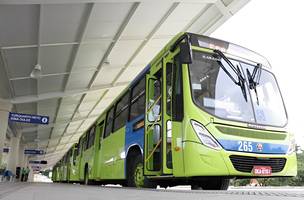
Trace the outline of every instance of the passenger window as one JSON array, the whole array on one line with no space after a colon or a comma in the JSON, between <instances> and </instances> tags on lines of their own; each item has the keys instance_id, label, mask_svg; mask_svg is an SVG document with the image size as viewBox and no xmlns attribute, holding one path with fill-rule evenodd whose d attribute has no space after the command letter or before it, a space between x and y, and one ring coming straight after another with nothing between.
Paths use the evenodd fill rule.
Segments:
<instances>
[{"instance_id":1,"label":"passenger window","mask_svg":"<svg viewBox=\"0 0 304 200\"><path fill-rule=\"evenodd\" d=\"M100 132L99 145L99 150L101 146L101 143L103 136L104 125L104 121L103 121L98 125Z\"/></svg>"},{"instance_id":2,"label":"passenger window","mask_svg":"<svg viewBox=\"0 0 304 200\"><path fill-rule=\"evenodd\" d=\"M86 133L82 140L83 140L82 146L82 150L85 151L87 148L87 133Z\"/></svg>"},{"instance_id":3,"label":"passenger window","mask_svg":"<svg viewBox=\"0 0 304 200\"><path fill-rule=\"evenodd\" d=\"M112 131L115 131L124 126L128 118L128 110L130 97L130 93L128 92L120 99L116 105L115 113L114 126L114 130Z\"/></svg>"},{"instance_id":4,"label":"passenger window","mask_svg":"<svg viewBox=\"0 0 304 200\"><path fill-rule=\"evenodd\" d=\"M167 63L166 66L166 107L167 113L170 117L171 115L171 109L172 93L172 78L173 64L171 63Z\"/></svg>"},{"instance_id":5,"label":"passenger window","mask_svg":"<svg viewBox=\"0 0 304 200\"><path fill-rule=\"evenodd\" d=\"M91 128L89 134L88 148L90 148L93 144L94 146L95 132L95 126Z\"/></svg>"},{"instance_id":6,"label":"passenger window","mask_svg":"<svg viewBox=\"0 0 304 200\"><path fill-rule=\"evenodd\" d=\"M150 92L149 96L148 105L148 109L147 113L148 115L148 120L151 122L158 121L160 120L161 108L161 81L158 79L150 78L149 81L149 87L154 88L149 91Z\"/></svg>"},{"instance_id":7,"label":"passenger window","mask_svg":"<svg viewBox=\"0 0 304 200\"><path fill-rule=\"evenodd\" d=\"M143 78L137 85L136 84L132 90L131 104L130 115L130 121L139 116L140 115L144 114L145 110L145 78Z\"/></svg>"},{"instance_id":8,"label":"passenger window","mask_svg":"<svg viewBox=\"0 0 304 200\"><path fill-rule=\"evenodd\" d=\"M73 165L77 164L76 163L76 158L78 151L78 144L77 147L74 148L73 157Z\"/></svg>"},{"instance_id":9,"label":"passenger window","mask_svg":"<svg viewBox=\"0 0 304 200\"><path fill-rule=\"evenodd\" d=\"M108 112L106 122L106 126L105 130L104 137L105 138L109 136L112 130L113 118L114 111L114 107L112 107Z\"/></svg>"}]
</instances>

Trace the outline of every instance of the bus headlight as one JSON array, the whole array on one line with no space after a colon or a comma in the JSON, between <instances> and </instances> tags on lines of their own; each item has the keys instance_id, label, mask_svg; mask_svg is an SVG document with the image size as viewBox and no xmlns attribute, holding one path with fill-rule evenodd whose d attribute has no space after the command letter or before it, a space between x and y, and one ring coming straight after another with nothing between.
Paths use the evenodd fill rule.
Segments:
<instances>
[{"instance_id":1,"label":"bus headlight","mask_svg":"<svg viewBox=\"0 0 304 200\"><path fill-rule=\"evenodd\" d=\"M220 150L221 148L220 144L216 141L216 140L209 132L204 126L197 122L193 120L191 120L191 123L193 128L200 140L204 145L208 147L216 150Z\"/></svg>"},{"instance_id":2,"label":"bus headlight","mask_svg":"<svg viewBox=\"0 0 304 200\"><path fill-rule=\"evenodd\" d=\"M290 142L289 147L287 153L289 155L295 152L296 148L296 144L294 136L293 135L290 139Z\"/></svg>"}]
</instances>

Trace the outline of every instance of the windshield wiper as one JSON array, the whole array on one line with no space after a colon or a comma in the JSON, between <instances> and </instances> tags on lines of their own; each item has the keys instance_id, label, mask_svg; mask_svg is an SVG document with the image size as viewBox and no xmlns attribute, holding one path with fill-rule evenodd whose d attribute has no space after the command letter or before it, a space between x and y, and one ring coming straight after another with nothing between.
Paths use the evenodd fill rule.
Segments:
<instances>
[{"instance_id":1,"label":"windshield wiper","mask_svg":"<svg viewBox=\"0 0 304 200\"><path fill-rule=\"evenodd\" d=\"M261 75L262 70L262 66L261 64L257 64L254 69L251 75L250 70L249 72L248 67L246 70L248 78L249 84L249 88L254 90L256 97L258 106L259 104L259 100L257 92L256 86L260 84L259 83Z\"/></svg>"},{"instance_id":2,"label":"windshield wiper","mask_svg":"<svg viewBox=\"0 0 304 200\"><path fill-rule=\"evenodd\" d=\"M231 62L222 52L218 50L214 50L214 54L215 53L225 61L234 72L237 75L238 79L238 80L235 79L226 68L219 59L218 61L217 61L220 66L228 76L236 85L240 86L242 92L245 100L247 103L247 97L245 85L245 79L242 75L241 71L238 64L236 68Z\"/></svg>"}]
</instances>

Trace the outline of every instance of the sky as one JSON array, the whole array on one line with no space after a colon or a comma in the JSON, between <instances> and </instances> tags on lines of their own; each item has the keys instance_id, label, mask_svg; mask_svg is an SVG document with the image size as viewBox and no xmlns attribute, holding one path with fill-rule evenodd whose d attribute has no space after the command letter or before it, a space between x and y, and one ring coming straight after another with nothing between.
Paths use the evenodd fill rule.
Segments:
<instances>
[{"instance_id":1,"label":"sky","mask_svg":"<svg viewBox=\"0 0 304 200\"><path fill-rule=\"evenodd\" d=\"M304 70L304 63L302 61L304 57L304 14L303 10L304 6L304 1L300 0L251 0L250 2L215 31L211 36L241 45L257 52L265 56L272 66L272 70L275 74L281 90L287 110L288 116L288 130L296 135L296 142L304 148Z\"/></svg>"}]
</instances>

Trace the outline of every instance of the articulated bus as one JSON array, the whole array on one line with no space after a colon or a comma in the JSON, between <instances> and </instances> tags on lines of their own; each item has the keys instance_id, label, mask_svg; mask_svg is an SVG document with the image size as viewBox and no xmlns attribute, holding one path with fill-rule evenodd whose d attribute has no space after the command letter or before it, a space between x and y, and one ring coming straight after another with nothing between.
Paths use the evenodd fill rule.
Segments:
<instances>
[{"instance_id":1,"label":"articulated bus","mask_svg":"<svg viewBox=\"0 0 304 200\"><path fill-rule=\"evenodd\" d=\"M53 168L53 182L78 182L86 184L95 183L119 183L124 186L135 187L155 187L159 185L163 187L186 184L191 185L192 189L228 189L229 180L235 178L247 178L295 176L297 171L294 134L287 132L287 114L280 90L275 77L267 60L262 56L243 47L224 41L200 35L189 33L180 33L169 42L148 65L80 138L78 143L73 145L65 155Z\"/></svg>"}]
</instances>

